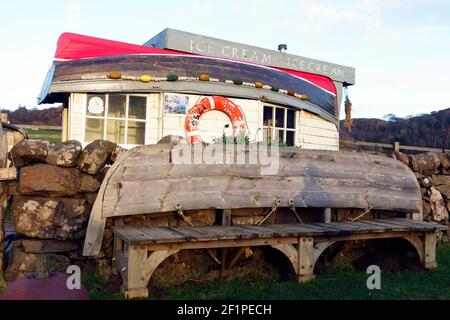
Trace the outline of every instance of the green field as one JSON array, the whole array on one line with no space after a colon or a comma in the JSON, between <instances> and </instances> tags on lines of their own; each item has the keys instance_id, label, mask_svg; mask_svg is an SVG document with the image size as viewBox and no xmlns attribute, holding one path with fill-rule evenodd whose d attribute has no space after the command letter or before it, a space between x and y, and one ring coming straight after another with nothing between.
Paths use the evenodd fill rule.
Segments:
<instances>
[{"instance_id":1,"label":"green field","mask_svg":"<svg viewBox=\"0 0 450 320\"><path fill-rule=\"evenodd\" d=\"M216 280L204 283L188 282L181 286L170 289L150 299L269 299L273 300L280 299L351 299L450 299L450 246L446 244L437 247L437 257L439 266L436 270L421 272L400 272L396 273L382 272L381 279L381 290L368 290L366 286L367 274L363 272L357 272L350 262L342 262L333 264L313 281L300 285L292 281L286 281L274 282L261 279L252 280L240 279L228 281ZM94 299L122 299L122 295L108 293L104 291L106 284L96 273L89 272L84 275L83 281Z\"/></svg>"},{"instance_id":2,"label":"green field","mask_svg":"<svg viewBox=\"0 0 450 320\"><path fill-rule=\"evenodd\" d=\"M61 141L61 131L59 130L44 130L26 129L27 132L29 136L29 139L36 140L44 140L49 141L52 143L60 143Z\"/></svg>"}]
</instances>

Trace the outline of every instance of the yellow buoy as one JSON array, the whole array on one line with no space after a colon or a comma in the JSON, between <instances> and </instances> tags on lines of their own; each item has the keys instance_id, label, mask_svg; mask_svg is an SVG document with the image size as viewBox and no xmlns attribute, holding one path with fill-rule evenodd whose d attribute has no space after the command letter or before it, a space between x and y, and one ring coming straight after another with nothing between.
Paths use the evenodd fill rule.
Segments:
<instances>
[{"instance_id":1,"label":"yellow buoy","mask_svg":"<svg viewBox=\"0 0 450 320\"><path fill-rule=\"evenodd\" d=\"M308 96L303 94L302 96L301 94L301 99L304 100L308 100Z\"/></svg>"},{"instance_id":2,"label":"yellow buoy","mask_svg":"<svg viewBox=\"0 0 450 320\"><path fill-rule=\"evenodd\" d=\"M256 82L255 83L255 87L258 88L263 88L263 83L258 81Z\"/></svg>"},{"instance_id":3,"label":"yellow buoy","mask_svg":"<svg viewBox=\"0 0 450 320\"><path fill-rule=\"evenodd\" d=\"M205 74L200 74L199 76L199 80L202 81L209 81L210 79L209 75Z\"/></svg>"},{"instance_id":4,"label":"yellow buoy","mask_svg":"<svg viewBox=\"0 0 450 320\"><path fill-rule=\"evenodd\" d=\"M152 79L153 78L149 75L143 75L141 76L140 76L139 80L142 82L147 83L151 81Z\"/></svg>"},{"instance_id":5,"label":"yellow buoy","mask_svg":"<svg viewBox=\"0 0 450 320\"><path fill-rule=\"evenodd\" d=\"M120 72L110 72L108 76L111 79L121 79L122 75Z\"/></svg>"}]
</instances>

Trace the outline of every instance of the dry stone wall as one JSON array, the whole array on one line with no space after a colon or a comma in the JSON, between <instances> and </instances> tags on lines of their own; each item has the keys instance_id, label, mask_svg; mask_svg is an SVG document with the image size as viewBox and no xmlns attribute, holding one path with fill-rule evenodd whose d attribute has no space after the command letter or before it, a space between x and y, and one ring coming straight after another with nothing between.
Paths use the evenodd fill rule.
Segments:
<instances>
[{"instance_id":1,"label":"dry stone wall","mask_svg":"<svg viewBox=\"0 0 450 320\"><path fill-rule=\"evenodd\" d=\"M420 184L422 193L422 198L423 216L424 220L441 222L447 224L449 219L450 205L450 153L443 153L439 154L430 152L417 155L407 155L396 151L393 156L398 160L409 166L416 176Z\"/></svg>"},{"instance_id":2,"label":"dry stone wall","mask_svg":"<svg viewBox=\"0 0 450 320\"><path fill-rule=\"evenodd\" d=\"M14 242L9 257L9 261L5 274L5 280L11 281L34 272L35 268L36 255L45 253L51 271L57 271L64 272L70 264L78 264L86 262L81 253L84 237L92 206L108 165L112 163L111 156L121 151L115 143L101 140L94 141L83 149L79 142L73 140L55 145L45 141L25 140L14 146L10 153L11 162L18 168L18 178L16 186L16 193L13 197L11 208L11 218L14 228L22 237Z\"/></svg>"}]
</instances>

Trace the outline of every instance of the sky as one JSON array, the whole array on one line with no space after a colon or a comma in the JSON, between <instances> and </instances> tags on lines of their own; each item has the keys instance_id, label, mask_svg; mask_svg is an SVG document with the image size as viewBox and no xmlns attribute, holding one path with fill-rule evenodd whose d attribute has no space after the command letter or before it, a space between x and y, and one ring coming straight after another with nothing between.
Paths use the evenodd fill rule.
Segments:
<instances>
[{"instance_id":1,"label":"sky","mask_svg":"<svg viewBox=\"0 0 450 320\"><path fill-rule=\"evenodd\" d=\"M434 111L450 107L450 93L448 77L450 73L450 0L363 0L359 1L265 0L229 0L225 1L187 0L180 1L96 0L48 0L32 1L16 0L0 2L0 108L14 109L21 105L34 107L46 73L51 65L59 35L64 32L72 32L137 44L142 44L167 27L276 50L279 43L287 43L289 53L349 66L356 68L356 85L349 88L349 95L353 105L353 117L381 117L391 113L401 117Z\"/></svg>"}]
</instances>

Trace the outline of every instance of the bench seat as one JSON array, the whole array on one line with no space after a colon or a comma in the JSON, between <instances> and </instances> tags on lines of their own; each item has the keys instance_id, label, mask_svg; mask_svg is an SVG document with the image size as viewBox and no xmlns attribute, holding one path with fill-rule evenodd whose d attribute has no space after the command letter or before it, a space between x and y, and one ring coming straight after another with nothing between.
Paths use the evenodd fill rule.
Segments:
<instances>
[{"instance_id":1,"label":"bench seat","mask_svg":"<svg viewBox=\"0 0 450 320\"><path fill-rule=\"evenodd\" d=\"M448 228L439 224L400 218L351 221L344 221L325 223L316 222L303 224L296 223L286 224L218 226L196 227L147 227L117 226L113 227L114 239L114 260L115 270L121 274L124 282L123 290L127 298L148 297L147 285L153 272L161 262L171 255L181 250L188 249L244 247L257 246L270 246L282 252L291 262L299 282L307 281L314 278L314 266L321 254L332 244L337 241L357 240L387 238L403 238L409 241L416 249L423 265L427 268L432 268L437 266L435 257L436 231Z\"/></svg>"}]
</instances>

